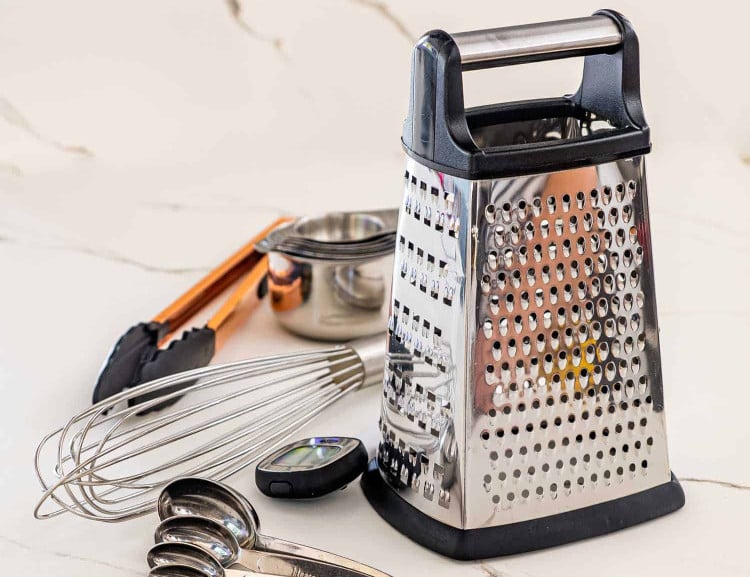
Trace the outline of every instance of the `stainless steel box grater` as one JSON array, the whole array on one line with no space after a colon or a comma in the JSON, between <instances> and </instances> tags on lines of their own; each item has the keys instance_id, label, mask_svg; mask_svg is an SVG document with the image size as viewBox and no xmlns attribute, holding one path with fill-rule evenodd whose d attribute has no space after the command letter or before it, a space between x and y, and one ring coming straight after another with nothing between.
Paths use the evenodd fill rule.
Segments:
<instances>
[{"instance_id":1,"label":"stainless steel box grater","mask_svg":"<svg viewBox=\"0 0 750 577\"><path fill-rule=\"evenodd\" d=\"M456 34L434 31L421 38L414 51L410 109L403 136L407 159L394 274L378 458L361 481L367 498L383 518L414 540L452 558L473 559L528 551L614 531L674 511L684 504L683 491L668 466L657 321L643 154L650 151L650 136L640 103L638 41L629 21L615 12L601 11L588 18ZM580 90L565 97L463 109L461 71L572 56L586 56Z\"/></svg>"}]
</instances>

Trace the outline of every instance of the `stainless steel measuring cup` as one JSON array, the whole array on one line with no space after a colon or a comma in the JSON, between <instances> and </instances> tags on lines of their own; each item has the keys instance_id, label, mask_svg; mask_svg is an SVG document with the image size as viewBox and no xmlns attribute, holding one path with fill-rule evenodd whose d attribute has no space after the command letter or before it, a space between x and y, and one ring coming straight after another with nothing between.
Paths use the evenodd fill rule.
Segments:
<instances>
[{"instance_id":1,"label":"stainless steel measuring cup","mask_svg":"<svg viewBox=\"0 0 750 577\"><path fill-rule=\"evenodd\" d=\"M392 276L397 209L366 212L331 213L317 217L302 218L277 228L258 244L258 250L268 254L268 285L271 307L278 321L288 330L309 338L331 341L342 341L382 332L387 325L388 317L387 297Z\"/></svg>"},{"instance_id":2,"label":"stainless steel measuring cup","mask_svg":"<svg viewBox=\"0 0 750 577\"><path fill-rule=\"evenodd\" d=\"M263 552L276 553L317 561L336 567L354 572L373 577L390 577L385 573L358 562L332 553L261 534L259 530L260 523L257 514L249 501L243 496L226 485L211 480L194 477L184 477L170 483L164 487L157 502L157 509L160 519L164 520L175 516L207 518L226 528L235 538L240 547L246 550L255 550Z\"/></svg>"}]
</instances>

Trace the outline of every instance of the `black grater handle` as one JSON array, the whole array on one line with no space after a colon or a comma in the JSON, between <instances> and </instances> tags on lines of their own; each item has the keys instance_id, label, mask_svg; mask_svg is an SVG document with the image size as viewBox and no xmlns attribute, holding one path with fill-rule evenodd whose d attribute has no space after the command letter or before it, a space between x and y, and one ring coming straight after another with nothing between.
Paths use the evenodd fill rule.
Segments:
<instances>
[{"instance_id":1,"label":"black grater handle","mask_svg":"<svg viewBox=\"0 0 750 577\"><path fill-rule=\"evenodd\" d=\"M406 151L421 163L446 173L472 180L544 172L601 163L650 151L650 132L643 113L640 94L639 55L638 39L629 21L617 12L602 9L591 17L451 35L441 30L431 31L421 38L414 50L409 114L405 122L402 140ZM462 75L463 71L571 57L585 56L583 77L577 93L563 97L493 105L466 110L464 105ZM544 142L526 146L512 145L481 149L473 140L469 126L479 115L490 116L501 123L553 116L580 116L585 113L608 120L616 129L604 134L596 134L575 139Z\"/></svg>"}]
</instances>

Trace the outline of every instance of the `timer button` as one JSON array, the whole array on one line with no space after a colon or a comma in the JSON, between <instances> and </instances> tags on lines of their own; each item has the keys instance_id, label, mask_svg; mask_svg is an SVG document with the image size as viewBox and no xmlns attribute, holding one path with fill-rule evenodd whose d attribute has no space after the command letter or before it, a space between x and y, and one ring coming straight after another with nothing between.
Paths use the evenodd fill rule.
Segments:
<instances>
[{"instance_id":1,"label":"timer button","mask_svg":"<svg viewBox=\"0 0 750 577\"><path fill-rule=\"evenodd\" d=\"M292 491L292 486L290 483L283 481L275 481L270 483L269 490L272 495L282 497L290 495Z\"/></svg>"}]
</instances>

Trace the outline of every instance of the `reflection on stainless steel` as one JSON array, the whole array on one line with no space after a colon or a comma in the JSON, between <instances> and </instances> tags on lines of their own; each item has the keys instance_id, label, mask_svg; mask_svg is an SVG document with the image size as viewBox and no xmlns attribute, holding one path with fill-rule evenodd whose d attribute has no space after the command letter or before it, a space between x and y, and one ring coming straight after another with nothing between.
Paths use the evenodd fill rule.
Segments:
<instances>
[{"instance_id":1,"label":"reflection on stainless steel","mask_svg":"<svg viewBox=\"0 0 750 577\"><path fill-rule=\"evenodd\" d=\"M153 546L147 553L147 561L150 568L162 566L185 566L198 571L203 575L209 577L218 577L224 575L224 569L215 557L197 545L189 543L160 543Z\"/></svg>"},{"instance_id":2,"label":"reflection on stainless steel","mask_svg":"<svg viewBox=\"0 0 750 577\"><path fill-rule=\"evenodd\" d=\"M392 312L389 324L389 353L382 412L381 473L406 501L431 517L461 529L488 527L543 517L627 496L669 481L646 190L642 156L595 166L546 174L472 182L440 174L409 159L394 276ZM443 216L442 231L408 215L429 208ZM438 196L425 195L419 181L440 189ZM423 439L427 432L436 441L430 450Z\"/></svg>"},{"instance_id":3,"label":"reflection on stainless steel","mask_svg":"<svg viewBox=\"0 0 750 577\"><path fill-rule=\"evenodd\" d=\"M190 543L210 552L222 565L227 566L238 563L252 570L281 575L296 576L305 574L335 577L352 577L359 575L374 577L388 577L385 573L356 561L322 550L259 534L259 522L255 510L245 497L223 484L200 478L180 478L166 486L159 497L157 510L162 521L155 534L156 541L171 544ZM171 551L171 549L155 547L152 551ZM173 559L161 555L165 562L177 562Z\"/></svg>"},{"instance_id":4,"label":"reflection on stainless steel","mask_svg":"<svg viewBox=\"0 0 750 577\"><path fill-rule=\"evenodd\" d=\"M393 257L392 252L342 263L338 260L320 260L308 259L274 251L269 254L268 284L271 307L280 323L291 332L314 339L340 341L383 332L387 324L388 315L387 296L391 282Z\"/></svg>"},{"instance_id":5,"label":"reflection on stainless steel","mask_svg":"<svg viewBox=\"0 0 750 577\"><path fill-rule=\"evenodd\" d=\"M279 445L327 408L348 394L381 379L385 352L383 338L378 336L344 345L265 357L196 369L149 382L99 402L71 419L62 427L45 437L36 450L35 469L44 493L34 511L36 518L49 518L68 511L85 518L110 522L128 520L153 511L156 495L163 486L176 478L193 475L222 480L242 470ZM172 513L181 514L190 507L209 505L212 511L224 510L226 525L234 527L257 525L257 515L229 502L225 492L207 491L205 486L194 502L183 499ZM174 405L154 415L138 416L141 412L178 396L183 396ZM131 407L127 403L135 397L153 394L150 401ZM42 511L49 501L60 507L50 511ZM230 517L238 511L247 515L243 519ZM250 536L235 534L241 542Z\"/></svg>"},{"instance_id":6,"label":"reflection on stainless steel","mask_svg":"<svg viewBox=\"0 0 750 577\"><path fill-rule=\"evenodd\" d=\"M221 523L205 517L195 516L175 516L163 520L157 527L154 536L154 543L189 543L200 547L210 553L225 567L238 561L241 551L239 543L233 533Z\"/></svg>"},{"instance_id":7,"label":"reflection on stainless steel","mask_svg":"<svg viewBox=\"0 0 750 577\"><path fill-rule=\"evenodd\" d=\"M157 500L157 512L162 521L185 516L212 520L229 530L240 546L253 548L260 523L257 513L251 503L241 495L226 485L201 478L184 477L173 481L163 488Z\"/></svg>"},{"instance_id":8,"label":"reflection on stainless steel","mask_svg":"<svg viewBox=\"0 0 750 577\"><path fill-rule=\"evenodd\" d=\"M386 290L390 288L390 275L384 274L383 267L370 263L365 263L359 266L341 265L335 268L332 283L337 297L341 300L355 309L372 310L378 311L384 308ZM381 326L385 328L385 321ZM392 270L392 265L387 270Z\"/></svg>"}]
</instances>

